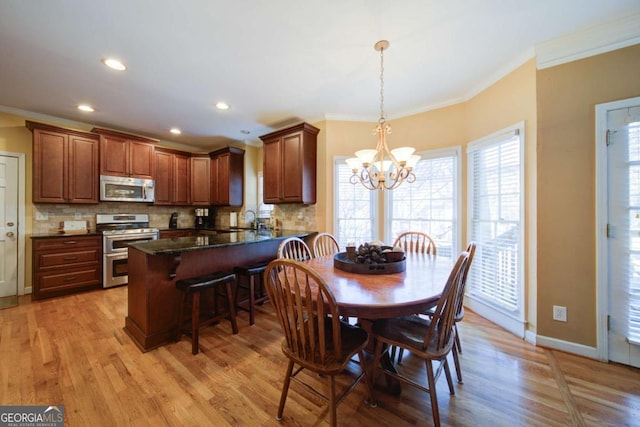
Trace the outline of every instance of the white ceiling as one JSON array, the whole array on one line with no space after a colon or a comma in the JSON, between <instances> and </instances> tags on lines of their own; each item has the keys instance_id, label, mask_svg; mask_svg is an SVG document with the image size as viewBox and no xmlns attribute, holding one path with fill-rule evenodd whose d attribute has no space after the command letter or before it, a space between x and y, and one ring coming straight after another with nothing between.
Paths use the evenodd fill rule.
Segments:
<instances>
[{"instance_id":1,"label":"white ceiling","mask_svg":"<svg viewBox=\"0 0 640 427\"><path fill-rule=\"evenodd\" d=\"M67 120L128 131L207 150L234 140L256 141L258 136L292 122L331 119L376 121L379 115L379 54L372 46L380 39L390 40L390 48L385 53L384 90L386 114L390 119L466 100L533 56L535 45L587 28L639 12L640 0L400 0L396 2L375 0L123 0L94 1L78 0L0 0L0 106L3 111L26 111ZM119 73L102 66L101 58L115 55L127 64L129 70ZM76 109L79 103L90 103L97 111L84 114ZM217 101L226 101L232 108L221 112L214 107ZM175 125L183 130L183 134L175 137L167 131Z\"/></svg>"}]
</instances>

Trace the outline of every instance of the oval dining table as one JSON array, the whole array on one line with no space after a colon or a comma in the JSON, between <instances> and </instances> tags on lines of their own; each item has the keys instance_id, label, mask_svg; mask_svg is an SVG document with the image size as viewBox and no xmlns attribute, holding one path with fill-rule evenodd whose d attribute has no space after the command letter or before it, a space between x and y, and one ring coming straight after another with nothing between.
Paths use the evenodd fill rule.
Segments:
<instances>
[{"instance_id":1,"label":"oval dining table","mask_svg":"<svg viewBox=\"0 0 640 427\"><path fill-rule=\"evenodd\" d=\"M334 266L334 255L310 259L305 262L325 280L333 293L342 316L371 320L396 317L423 312L436 305L453 265L451 258L426 254L407 253L404 272L385 274L361 274L342 270Z\"/></svg>"},{"instance_id":2,"label":"oval dining table","mask_svg":"<svg viewBox=\"0 0 640 427\"><path fill-rule=\"evenodd\" d=\"M368 332L371 332L372 322L377 319L391 318L420 313L436 305L453 266L452 258L427 254L407 253L404 272L385 274L361 274L342 270L334 266L334 256L330 255L311 259L304 262L322 277L331 289L339 308L340 316L358 319L358 324ZM375 378L376 386L395 396L401 393L401 384L396 380L384 375L386 387ZM388 370L395 371L394 365L386 351L381 360L381 364ZM368 352L373 353L373 341L369 342Z\"/></svg>"}]
</instances>

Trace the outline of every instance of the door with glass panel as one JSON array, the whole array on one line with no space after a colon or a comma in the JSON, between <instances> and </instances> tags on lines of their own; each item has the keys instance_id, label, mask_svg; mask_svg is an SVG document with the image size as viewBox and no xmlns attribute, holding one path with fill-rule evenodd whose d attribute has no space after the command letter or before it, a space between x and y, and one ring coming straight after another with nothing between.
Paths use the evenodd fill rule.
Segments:
<instances>
[{"instance_id":1,"label":"door with glass panel","mask_svg":"<svg viewBox=\"0 0 640 427\"><path fill-rule=\"evenodd\" d=\"M636 98L635 102L624 107L607 111L607 145L608 241L609 325L608 341L609 360L633 366L640 367L640 99Z\"/></svg>"}]
</instances>

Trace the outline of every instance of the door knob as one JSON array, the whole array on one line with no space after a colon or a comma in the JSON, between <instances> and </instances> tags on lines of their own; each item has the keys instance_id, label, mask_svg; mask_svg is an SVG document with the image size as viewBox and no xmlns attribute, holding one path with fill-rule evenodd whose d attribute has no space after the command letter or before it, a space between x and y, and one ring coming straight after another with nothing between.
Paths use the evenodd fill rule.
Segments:
<instances>
[{"instance_id":1,"label":"door knob","mask_svg":"<svg viewBox=\"0 0 640 427\"><path fill-rule=\"evenodd\" d=\"M13 237L14 235L14 233L10 231L11 232L7 232L6 235L8 237Z\"/></svg>"},{"instance_id":2,"label":"door knob","mask_svg":"<svg viewBox=\"0 0 640 427\"><path fill-rule=\"evenodd\" d=\"M9 222L8 221L7 226L10 227L14 226L14 223L13 222Z\"/></svg>"}]
</instances>

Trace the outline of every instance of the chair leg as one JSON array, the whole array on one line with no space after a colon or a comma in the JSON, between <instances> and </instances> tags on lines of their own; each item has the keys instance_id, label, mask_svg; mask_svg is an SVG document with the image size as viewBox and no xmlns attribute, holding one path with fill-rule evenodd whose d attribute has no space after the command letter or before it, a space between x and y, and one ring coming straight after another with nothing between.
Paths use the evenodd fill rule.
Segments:
<instances>
[{"instance_id":1,"label":"chair leg","mask_svg":"<svg viewBox=\"0 0 640 427\"><path fill-rule=\"evenodd\" d=\"M249 309L250 325L253 325L255 322L255 275L251 275L249 278Z\"/></svg>"},{"instance_id":2,"label":"chair leg","mask_svg":"<svg viewBox=\"0 0 640 427\"><path fill-rule=\"evenodd\" d=\"M398 356L397 363L399 366L402 362L402 361L404 350L403 348L400 348L398 352ZM392 359L393 361L393 356Z\"/></svg>"},{"instance_id":3,"label":"chair leg","mask_svg":"<svg viewBox=\"0 0 640 427\"><path fill-rule=\"evenodd\" d=\"M462 353L461 343L460 342L458 330L457 326L457 322L454 322L455 341L454 346L457 347L459 353Z\"/></svg>"},{"instance_id":4,"label":"chair leg","mask_svg":"<svg viewBox=\"0 0 640 427\"><path fill-rule=\"evenodd\" d=\"M182 297L182 301L180 306L179 308L178 317L178 321L175 336L175 340L177 343L180 339L182 334L182 324L184 320L184 308L188 300L188 294L185 292Z\"/></svg>"},{"instance_id":5,"label":"chair leg","mask_svg":"<svg viewBox=\"0 0 640 427\"><path fill-rule=\"evenodd\" d=\"M443 365L445 372L445 374L447 381L450 393L451 396L455 395L455 390L453 384L452 378L449 366L448 361L445 357L441 362Z\"/></svg>"},{"instance_id":6,"label":"chair leg","mask_svg":"<svg viewBox=\"0 0 640 427\"><path fill-rule=\"evenodd\" d=\"M430 360L426 360L425 363L426 367L428 384L429 392L431 403L434 426L439 427L440 423L439 412L437 399L436 388L434 373L432 362Z\"/></svg>"},{"instance_id":7,"label":"chair leg","mask_svg":"<svg viewBox=\"0 0 640 427\"><path fill-rule=\"evenodd\" d=\"M231 323L232 327L233 334L238 334L238 329L233 295L231 283L227 281L226 286L227 300L229 312L229 319Z\"/></svg>"},{"instance_id":8,"label":"chair leg","mask_svg":"<svg viewBox=\"0 0 640 427\"><path fill-rule=\"evenodd\" d=\"M283 419L283 413L286 400L290 384L292 374L294 366L294 362L290 359L287 369L283 385L278 411L276 418L279 421Z\"/></svg>"},{"instance_id":9,"label":"chair leg","mask_svg":"<svg viewBox=\"0 0 640 427\"><path fill-rule=\"evenodd\" d=\"M336 400L336 393L335 376L331 374L330 379L330 395L329 403L330 425L333 427L337 427Z\"/></svg>"},{"instance_id":10,"label":"chair leg","mask_svg":"<svg viewBox=\"0 0 640 427\"><path fill-rule=\"evenodd\" d=\"M191 330L192 340L192 354L195 355L199 352L199 333L200 305L200 292L192 292L192 326Z\"/></svg>"},{"instance_id":11,"label":"chair leg","mask_svg":"<svg viewBox=\"0 0 640 427\"><path fill-rule=\"evenodd\" d=\"M456 372L458 383L462 384L463 383L459 358L458 351L458 350L455 344L452 348L452 350L453 358Z\"/></svg>"}]
</instances>

